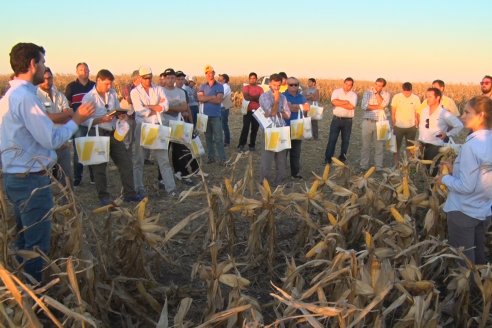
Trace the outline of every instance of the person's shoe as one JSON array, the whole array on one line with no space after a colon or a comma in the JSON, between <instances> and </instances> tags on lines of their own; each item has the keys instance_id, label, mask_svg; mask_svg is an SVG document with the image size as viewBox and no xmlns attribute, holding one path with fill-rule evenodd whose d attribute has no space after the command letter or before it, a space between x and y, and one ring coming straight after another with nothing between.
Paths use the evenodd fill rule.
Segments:
<instances>
[{"instance_id":1,"label":"person's shoe","mask_svg":"<svg viewBox=\"0 0 492 328\"><path fill-rule=\"evenodd\" d=\"M174 190L175 191L167 192L167 197L172 198L178 197L176 196L178 195L176 191Z\"/></svg>"},{"instance_id":2,"label":"person's shoe","mask_svg":"<svg viewBox=\"0 0 492 328\"><path fill-rule=\"evenodd\" d=\"M256 149L255 146L249 146L249 151L253 152L257 150Z\"/></svg>"},{"instance_id":3,"label":"person's shoe","mask_svg":"<svg viewBox=\"0 0 492 328\"><path fill-rule=\"evenodd\" d=\"M225 167L226 165L226 161L224 160L219 160L217 163L217 165L221 167Z\"/></svg>"},{"instance_id":4,"label":"person's shoe","mask_svg":"<svg viewBox=\"0 0 492 328\"><path fill-rule=\"evenodd\" d=\"M147 159L144 160L144 165L154 165L154 161Z\"/></svg>"},{"instance_id":5,"label":"person's shoe","mask_svg":"<svg viewBox=\"0 0 492 328\"><path fill-rule=\"evenodd\" d=\"M293 176L292 175L292 179L297 180L301 180L304 178L300 175L298 174Z\"/></svg>"},{"instance_id":6,"label":"person's shoe","mask_svg":"<svg viewBox=\"0 0 492 328\"><path fill-rule=\"evenodd\" d=\"M163 180L159 180L158 184L159 190L165 190L165 185Z\"/></svg>"},{"instance_id":7,"label":"person's shoe","mask_svg":"<svg viewBox=\"0 0 492 328\"><path fill-rule=\"evenodd\" d=\"M245 146L243 145L239 145L237 148L239 153L240 151L241 153L245 151Z\"/></svg>"},{"instance_id":8,"label":"person's shoe","mask_svg":"<svg viewBox=\"0 0 492 328\"><path fill-rule=\"evenodd\" d=\"M228 143L224 143L224 147L229 147L230 144Z\"/></svg>"},{"instance_id":9,"label":"person's shoe","mask_svg":"<svg viewBox=\"0 0 492 328\"><path fill-rule=\"evenodd\" d=\"M77 187L81 185L81 179L75 179L73 184L75 188L76 187Z\"/></svg>"},{"instance_id":10,"label":"person's shoe","mask_svg":"<svg viewBox=\"0 0 492 328\"><path fill-rule=\"evenodd\" d=\"M112 204L112 203L111 199L107 198L103 198L99 200L101 201L100 202L101 206L106 206Z\"/></svg>"},{"instance_id":11,"label":"person's shoe","mask_svg":"<svg viewBox=\"0 0 492 328\"><path fill-rule=\"evenodd\" d=\"M215 163L215 159L211 158L209 160L208 158L207 164L210 164Z\"/></svg>"},{"instance_id":12,"label":"person's shoe","mask_svg":"<svg viewBox=\"0 0 492 328\"><path fill-rule=\"evenodd\" d=\"M182 180L182 176L180 171L179 171L174 174L174 175L176 179L180 181Z\"/></svg>"},{"instance_id":13,"label":"person's shoe","mask_svg":"<svg viewBox=\"0 0 492 328\"><path fill-rule=\"evenodd\" d=\"M133 202L140 202L144 197L142 195L136 194L132 196L124 196L123 198L124 202L128 202L126 203Z\"/></svg>"},{"instance_id":14,"label":"person's shoe","mask_svg":"<svg viewBox=\"0 0 492 328\"><path fill-rule=\"evenodd\" d=\"M91 185L95 185L95 181L92 179L91 178L90 183Z\"/></svg>"}]
</instances>

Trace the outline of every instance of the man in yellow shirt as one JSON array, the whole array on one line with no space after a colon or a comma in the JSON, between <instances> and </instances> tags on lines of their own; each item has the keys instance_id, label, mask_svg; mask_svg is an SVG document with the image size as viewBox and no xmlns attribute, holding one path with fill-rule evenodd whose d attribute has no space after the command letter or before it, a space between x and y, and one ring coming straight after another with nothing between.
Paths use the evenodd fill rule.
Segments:
<instances>
[{"instance_id":1,"label":"man in yellow shirt","mask_svg":"<svg viewBox=\"0 0 492 328\"><path fill-rule=\"evenodd\" d=\"M432 87L440 90L442 94L441 102L441 106L455 116L459 117L461 114L456 104L453 99L444 95L445 85L444 81L440 80L434 80L432 83ZM427 106L427 100L424 99L418 111L418 115L420 115L421 111Z\"/></svg>"},{"instance_id":2,"label":"man in yellow shirt","mask_svg":"<svg viewBox=\"0 0 492 328\"><path fill-rule=\"evenodd\" d=\"M420 98L412 92L412 85L409 81L402 84L402 92L397 94L393 97L391 102L392 112L392 120L393 130L396 137L397 151L393 155L395 167L399 164L399 154L404 137L407 147L408 145L408 140L415 140L416 138L417 127L416 116L416 111L420 106Z\"/></svg>"}]
</instances>

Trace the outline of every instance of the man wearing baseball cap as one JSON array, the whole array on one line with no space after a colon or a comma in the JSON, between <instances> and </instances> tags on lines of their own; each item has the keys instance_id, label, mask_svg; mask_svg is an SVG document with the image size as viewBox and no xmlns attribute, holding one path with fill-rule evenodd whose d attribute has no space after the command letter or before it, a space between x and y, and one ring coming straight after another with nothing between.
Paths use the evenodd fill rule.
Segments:
<instances>
[{"instance_id":1,"label":"man wearing baseball cap","mask_svg":"<svg viewBox=\"0 0 492 328\"><path fill-rule=\"evenodd\" d=\"M217 151L219 165L225 165L225 155L222 126L221 117L221 105L224 94L224 89L222 85L215 80L215 72L212 66L208 65L203 69L206 77L206 82L201 85L198 92L198 99L203 105L205 115L208 115L208 120L206 134L206 142L207 148L208 164L216 162L215 153Z\"/></svg>"},{"instance_id":2,"label":"man wearing baseball cap","mask_svg":"<svg viewBox=\"0 0 492 328\"><path fill-rule=\"evenodd\" d=\"M152 84L152 71L150 67L142 66L139 70L141 81L140 85L133 89L130 93L136 116L135 140L134 169L134 175L135 187L139 194L144 195L146 192L143 182L144 160L144 148L140 146L141 130L143 123L159 124L158 115L164 121L162 114L169 110L169 103L162 87ZM166 150L153 150L152 154L157 162L163 179L166 190L169 196L173 196L175 192L176 186L171 168L169 164L169 158Z\"/></svg>"}]
</instances>

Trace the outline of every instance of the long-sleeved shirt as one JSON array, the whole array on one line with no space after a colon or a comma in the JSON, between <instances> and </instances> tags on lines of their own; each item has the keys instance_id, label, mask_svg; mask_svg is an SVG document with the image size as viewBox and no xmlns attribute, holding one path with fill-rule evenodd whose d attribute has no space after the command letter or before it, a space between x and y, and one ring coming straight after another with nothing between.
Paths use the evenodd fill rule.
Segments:
<instances>
[{"instance_id":1,"label":"long-sleeved shirt","mask_svg":"<svg viewBox=\"0 0 492 328\"><path fill-rule=\"evenodd\" d=\"M169 103L167 98L162 87L156 85L152 85L149 89L147 93L141 84L132 90L130 94L136 116L136 123L150 123L157 124L158 122L157 115L160 114L150 115L154 112L147 107L153 105L159 105L163 107L163 111L161 114L169 110Z\"/></svg>"},{"instance_id":2,"label":"long-sleeved shirt","mask_svg":"<svg viewBox=\"0 0 492 328\"><path fill-rule=\"evenodd\" d=\"M376 121L383 119L385 111L386 106L390 103L390 99L391 97L389 92L382 90L380 95L384 99L380 105L384 109L374 110L368 110L368 105L377 105L377 97L375 93L368 89L363 95L361 106L362 110L364 111L363 118L371 120Z\"/></svg>"},{"instance_id":3,"label":"long-sleeved shirt","mask_svg":"<svg viewBox=\"0 0 492 328\"><path fill-rule=\"evenodd\" d=\"M443 108L440 106L430 115L429 106L423 109L420 116L419 127L419 141L431 144L438 146L442 146L445 142L438 136L441 132L445 132L449 136L456 136L463 128L462 122L455 116Z\"/></svg>"},{"instance_id":4,"label":"long-sleeved shirt","mask_svg":"<svg viewBox=\"0 0 492 328\"><path fill-rule=\"evenodd\" d=\"M479 130L469 135L462 146L453 166L453 170L452 175L447 175L442 178L442 182L447 186L449 193L443 209L446 212L455 211L459 211L475 219L484 220L491 215L492 197L492 131L488 130Z\"/></svg>"},{"instance_id":5,"label":"long-sleeved shirt","mask_svg":"<svg viewBox=\"0 0 492 328\"><path fill-rule=\"evenodd\" d=\"M55 127L50 118L45 114L46 110L41 100L37 97L36 88L32 83L24 80L12 80L6 95L0 101L0 147L3 173L16 173L37 172L45 170L56 161L57 156L54 150L63 145L78 129L77 124L72 120L59 127Z\"/></svg>"}]
</instances>

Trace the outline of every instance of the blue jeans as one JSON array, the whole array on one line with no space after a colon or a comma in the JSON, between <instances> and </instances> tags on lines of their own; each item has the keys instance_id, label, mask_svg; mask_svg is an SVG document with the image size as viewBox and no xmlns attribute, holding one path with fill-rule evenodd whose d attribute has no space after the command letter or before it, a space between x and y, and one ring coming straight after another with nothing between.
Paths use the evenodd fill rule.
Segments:
<instances>
[{"instance_id":1,"label":"blue jeans","mask_svg":"<svg viewBox=\"0 0 492 328\"><path fill-rule=\"evenodd\" d=\"M208 116L207 129L205 134L206 138L207 151L208 159L211 160L215 160L215 151L217 151L219 160L225 161L225 155L221 117L212 117Z\"/></svg>"},{"instance_id":2,"label":"blue jeans","mask_svg":"<svg viewBox=\"0 0 492 328\"><path fill-rule=\"evenodd\" d=\"M33 250L34 247L39 247L40 250L47 254L49 252L51 229L51 216L48 215L53 205L53 199L49 177L31 174L20 176L17 174L12 174L4 173L4 185L7 196L9 200L14 206L18 238L15 245L17 249ZM39 257L25 262L24 271L34 277L37 281L41 282L42 278L43 259Z\"/></svg>"},{"instance_id":3,"label":"blue jeans","mask_svg":"<svg viewBox=\"0 0 492 328\"><path fill-rule=\"evenodd\" d=\"M230 110L223 107L222 106L221 111L222 127L224 134L224 144L230 145L230 131L228 123L229 119L229 112Z\"/></svg>"},{"instance_id":4,"label":"blue jeans","mask_svg":"<svg viewBox=\"0 0 492 328\"><path fill-rule=\"evenodd\" d=\"M190 109L192 114L194 128L196 127L197 117L197 115L199 111L199 106L197 105L190 105Z\"/></svg>"},{"instance_id":5,"label":"blue jeans","mask_svg":"<svg viewBox=\"0 0 492 328\"><path fill-rule=\"evenodd\" d=\"M352 119L348 118L339 118L334 115L330 126L329 137L325 153L325 162L331 163L331 159L334 155L337 141L339 134L341 133L342 144L341 145L341 152L339 158L341 161L345 161L347 157L348 150L352 127Z\"/></svg>"}]
</instances>

